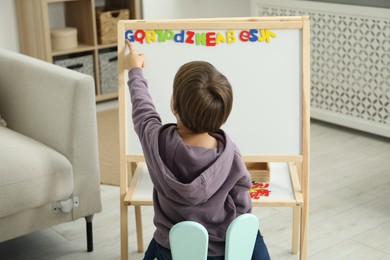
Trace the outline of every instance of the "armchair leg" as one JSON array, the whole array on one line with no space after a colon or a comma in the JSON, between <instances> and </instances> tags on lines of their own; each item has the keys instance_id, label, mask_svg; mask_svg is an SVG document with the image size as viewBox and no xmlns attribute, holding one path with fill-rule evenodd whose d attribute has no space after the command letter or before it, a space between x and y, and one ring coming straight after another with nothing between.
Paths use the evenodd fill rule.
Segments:
<instances>
[{"instance_id":1,"label":"armchair leg","mask_svg":"<svg viewBox=\"0 0 390 260\"><path fill-rule=\"evenodd\" d=\"M85 217L86 222L86 226L87 244L87 252L92 252L93 250L93 239L92 224L92 220L94 215L90 215Z\"/></svg>"}]
</instances>

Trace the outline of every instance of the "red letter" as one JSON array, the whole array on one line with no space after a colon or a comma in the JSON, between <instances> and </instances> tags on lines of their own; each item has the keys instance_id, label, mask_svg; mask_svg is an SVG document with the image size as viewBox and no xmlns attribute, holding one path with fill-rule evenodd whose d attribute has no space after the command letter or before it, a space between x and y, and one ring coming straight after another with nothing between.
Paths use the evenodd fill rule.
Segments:
<instances>
[{"instance_id":1,"label":"red letter","mask_svg":"<svg viewBox=\"0 0 390 260\"><path fill-rule=\"evenodd\" d=\"M195 32L191 31L187 31L186 34L187 34L187 38L185 42L190 44L194 44L194 42L193 38L195 34Z\"/></svg>"},{"instance_id":2,"label":"red letter","mask_svg":"<svg viewBox=\"0 0 390 260\"><path fill-rule=\"evenodd\" d=\"M249 31L245 30L243 31L241 31L239 35L241 41L246 42L248 41L250 35Z\"/></svg>"},{"instance_id":3,"label":"red letter","mask_svg":"<svg viewBox=\"0 0 390 260\"><path fill-rule=\"evenodd\" d=\"M143 42L145 38L145 31L143 30L137 30L134 35L134 39L142 44L143 44Z\"/></svg>"},{"instance_id":4,"label":"red letter","mask_svg":"<svg viewBox=\"0 0 390 260\"><path fill-rule=\"evenodd\" d=\"M210 33L206 33L206 46L215 46L216 44L216 39L215 37L216 33L214 32L208 32Z\"/></svg>"}]
</instances>

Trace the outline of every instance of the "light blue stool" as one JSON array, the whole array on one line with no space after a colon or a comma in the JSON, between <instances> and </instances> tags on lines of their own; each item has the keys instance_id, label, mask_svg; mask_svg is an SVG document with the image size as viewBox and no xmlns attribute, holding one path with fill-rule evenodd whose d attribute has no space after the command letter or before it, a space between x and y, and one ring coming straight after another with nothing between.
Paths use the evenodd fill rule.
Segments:
<instances>
[{"instance_id":1,"label":"light blue stool","mask_svg":"<svg viewBox=\"0 0 390 260\"><path fill-rule=\"evenodd\" d=\"M169 239L172 256L172 260L203 260L207 259L208 247L208 233L205 227L197 222L189 221L184 221L176 224L172 227L169 233Z\"/></svg>"},{"instance_id":2,"label":"light blue stool","mask_svg":"<svg viewBox=\"0 0 390 260\"><path fill-rule=\"evenodd\" d=\"M171 228L169 235L170 246L173 260L206 260L208 251L208 233L204 226L198 223L191 221L184 221L178 223ZM259 226L258 218L254 215L249 213L241 215L232 221L227 229L225 249L225 260L250 260L252 256L253 251Z\"/></svg>"},{"instance_id":3,"label":"light blue stool","mask_svg":"<svg viewBox=\"0 0 390 260\"><path fill-rule=\"evenodd\" d=\"M258 219L255 215L247 213L239 216L231 222L227 230L225 246L225 260L250 260L252 256L255 243L259 227L259 223Z\"/></svg>"}]
</instances>

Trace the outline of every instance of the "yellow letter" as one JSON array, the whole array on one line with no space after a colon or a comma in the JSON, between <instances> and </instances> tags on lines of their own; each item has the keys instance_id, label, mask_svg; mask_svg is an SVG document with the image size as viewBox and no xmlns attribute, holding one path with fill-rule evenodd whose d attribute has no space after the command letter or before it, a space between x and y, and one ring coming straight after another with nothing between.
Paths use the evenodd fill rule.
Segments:
<instances>
[{"instance_id":1,"label":"yellow letter","mask_svg":"<svg viewBox=\"0 0 390 260\"><path fill-rule=\"evenodd\" d=\"M223 43L227 42L226 41L225 37L219 32L218 31L216 38L216 44L218 44L222 42Z\"/></svg>"},{"instance_id":2,"label":"yellow letter","mask_svg":"<svg viewBox=\"0 0 390 260\"><path fill-rule=\"evenodd\" d=\"M234 43L236 40L235 32L232 30L228 30L227 32L226 30L226 34L227 42L230 43Z\"/></svg>"},{"instance_id":3,"label":"yellow letter","mask_svg":"<svg viewBox=\"0 0 390 260\"><path fill-rule=\"evenodd\" d=\"M263 42L264 40L269 43L270 41L270 37L275 38L276 36L276 34L271 31L267 29L263 29L259 30L261 31L261 38L259 34L259 36L258 41Z\"/></svg>"},{"instance_id":4,"label":"yellow letter","mask_svg":"<svg viewBox=\"0 0 390 260\"><path fill-rule=\"evenodd\" d=\"M146 42L148 43L152 42L150 41L156 42L156 32L153 30L147 30L146 33Z\"/></svg>"}]
</instances>

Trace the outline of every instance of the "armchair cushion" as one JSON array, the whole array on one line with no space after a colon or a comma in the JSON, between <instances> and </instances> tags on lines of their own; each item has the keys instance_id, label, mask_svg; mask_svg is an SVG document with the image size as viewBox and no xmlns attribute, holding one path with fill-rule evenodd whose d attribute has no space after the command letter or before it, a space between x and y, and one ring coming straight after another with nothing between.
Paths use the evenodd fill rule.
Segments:
<instances>
[{"instance_id":1,"label":"armchair cushion","mask_svg":"<svg viewBox=\"0 0 390 260\"><path fill-rule=\"evenodd\" d=\"M0 205L0 218L6 216L56 201L68 199L73 192L73 176L72 165L66 157L58 152L39 142L5 127L0 127L0 198L2 198Z\"/></svg>"}]
</instances>

